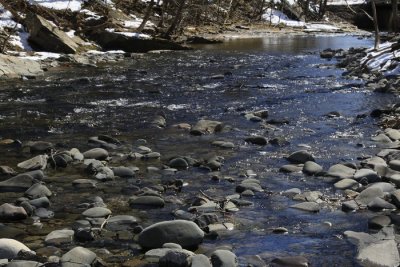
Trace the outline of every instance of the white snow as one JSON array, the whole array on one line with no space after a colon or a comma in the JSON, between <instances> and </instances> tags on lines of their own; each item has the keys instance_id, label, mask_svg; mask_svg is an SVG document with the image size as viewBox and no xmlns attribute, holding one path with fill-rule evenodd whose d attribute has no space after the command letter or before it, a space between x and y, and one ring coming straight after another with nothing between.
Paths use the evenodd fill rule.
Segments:
<instances>
[{"instance_id":1,"label":"white snow","mask_svg":"<svg viewBox=\"0 0 400 267\"><path fill-rule=\"evenodd\" d=\"M382 72L386 75L400 75L400 62L398 61L400 56L400 51L391 51L391 48L394 43L392 42L386 42L381 44L376 51L373 46L367 50L367 55L361 59L360 64L365 65L372 71L377 71Z\"/></svg>"},{"instance_id":2,"label":"white snow","mask_svg":"<svg viewBox=\"0 0 400 267\"><path fill-rule=\"evenodd\" d=\"M86 16L85 20L98 20L102 18L103 17L94 12L87 9L82 9L80 12L80 13L84 13Z\"/></svg>"},{"instance_id":3,"label":"white snow","mask_svg":"<svg viewBox=\"0 0 400 267\"><path fill-rule=\"evenodd\" d=\"M337 31L340 29L336 27L328 24L323 24L307 23L306 26L306 30L304 31Z\"/></svg>"},{"instance_id":4,"label":"white snow","mask_svg":"<svg viewBox=\"0 0 400 267\"><path fill-rule=\"evenodd\" d=\"M14 22L12 18L12 14L7 10L4 9L2 5L0 5L0 28L8 27L9 28L14 28L16 24L16 22Z\"/></svg>"},{"instance_id":5,"label":"white snow","mask_svg":"<svg viewBox=\"0 0 400 267\"><path fill-rule=\"evenodd\" d=\"M111 28L106 28L105 30L109 32L111 32L122 35L129 37L132 37L138 39L151 39L151 37L150 35L134 32L116 32L115 29Z\"/></svg>"},{"instance_id":6,"label":"white snow","mask_svg":"<svg viewBox=\"0 0 400 267\"><path fill-rule=\"evenodd\" d=\"M60 57L61 55L62 54L47 52L34 52L33 55L31 55L27 56L26 53L20 53L20 57L25 58L23 59L28 59L38 61L47 59L51 58L52 59L56 59Z\"/></svg>"},{"instance_id":7,"label":"white snow","mask_svg":"<svg viewBox=\"0 0 400 267\"><path fill-rule=\"evenodd\" d=\"M350 5L355 5L366 4L366 0L328 0L327 5L341 5L345 6Z\"/></svg>"},{"instance_id":8,"label":"white snow","mask_svg":"<svg viewBox=\"0 0 400 267\"><path fill-rule=\"evenodd\" d=\"M124 22L124 27L129 28L138 28L141 24L143 20L144 19L139 18L134 15L131 15L132 19ZM150 21L147 21L146 24L146 26L150 27L154 27L156 25Z\"/></svg>"},{"instance_id":9,"label":"white snow","mask_svg":"<svg viewBox=\"0 0 400 267\"><path fill-rule=\"evenodd\" d=\"M0 6L0 29L8 28L13 29L17 32L14 32L16 33L11 35L9 41L11 44L27 51L31 51L32 49L28 43L29 33L28 33L24 30L22 25L15 22L12 17L12 14L1 5Z\"/></svg>"},{"instance_id":10,"label":"white snow","mask_svg":"<svg viewBox=\"0 0 400 267\"><path fill-rule=\"evenodd\" d=\"M81 10L82 5L84 1L85 0L29 0L30 4L36 4L44 7L58 10L69 9L72 11L77 11Z\"/></svg>"},{"instance_id":11,"label":"white snow","mask_svg":"<svg viewBox=\"0 0 400 267\"><path fill-rule=\"evenodd\" d=\"M104 52L95 50L90 50L86 52L89 54L124 54L126 53L122 50L112 50Z\"/></svg>"},{"instance_id":12,"label":"white snow","mask_svg":"<svg viewBox=\"0 0 400 267\"><path fill-rule=\"evenodd\" d=\"M274 25L278 25L280 24L291 27L297 27L301 28L306 26L304 22L292 20L288 18L285 14L279 11L269 8L268 8L262 17L265 21L270 22Z\"/></svg>"}]
</instances>

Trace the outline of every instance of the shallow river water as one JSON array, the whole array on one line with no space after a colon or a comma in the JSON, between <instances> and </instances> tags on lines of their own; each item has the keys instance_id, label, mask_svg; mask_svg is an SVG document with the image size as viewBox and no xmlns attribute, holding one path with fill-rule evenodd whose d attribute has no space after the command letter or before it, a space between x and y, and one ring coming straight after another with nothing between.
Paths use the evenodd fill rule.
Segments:
<instances>
[{"instance_id":1,"label":"shallow river water","mask_svg":"<svg viewBox=\"0 0 400 267\"><path fill-rule=\"evenodd\" d=\"M151 54L130 58L125 61L94 68L77 68L47 73L43 79L0 83L0 138L18 139L24 142L31 140L43 140L58 144L59 149L76 147L83 151L90 148L87 138L100 134L109 134L123 141L123 147L114 151L115 156L135 150L138 139L146 139L148 148L161 153L161 160L139 161L134 160L110 162L111 166L136 166L141 168L137 178L128 181L116 180L99 184L96 189L77 191L71 185L71 180L88 177L75 168L46 171L48 187L53 191L51 210L55 211L55 218L44 221L43 232L30 233L28 223L10 223L27 231L17 239L42 247L43 236L52 230L70 226L79 213L73 209L91 195L100 195L114 214L128 214L141 217L143 227L157 221L174 219L171 212L177 209L187 209L194 195L202 191L216 198L235 193L235 182L213 181L209 172L195 167L177 173L176 177L188 183L178 195L184 205L168 204L162 209L140 211L131 209L126 204L129 194L124 188L130 185L149 186L170 178L146 172L148 166L162 167L170 157L181 155L201 159L216 155L225 157L224 163L218 175L222 177L229 176L239 181L247 170L254 170L265 191L247 199L253 201L254 205L240 208L235 214L228 214L226 220L235 224L235 230L221 233L216 240L206 239L198 251L204 252L217 246L229 245L244 265L248 256L259 255L267 261L277 256L302 255L308 258L311 266L357 266L354 247L342 237L345 230L368 231L367 220L372 215L368 212L344 213L335 204L335 199L342 194L334 190L331 182L302 174L285 174L278 171L287 161L283 158L306 144L324 169L342 161L350 161L376 152L376 146L368 139L378 128L369 116L356 116L368 114L374 109L394 102L394 97L367 91L360 80L348 80L341 77L343 71L334 67L335 61L320 60L319 51L328 48L345 48L371 45L373 41L349 36L296 36L233 40L220 45L200 46L192 51ZM309 213L288 208L296 202L279 193L292 188L321 191L333 204L327 205L318 213ZM171 126L178 123L194 124L202 118L219 121L232 127L231 131L203 136L192 136L186 131ZM89 243L84 247L107 247L115 256L107 260L118 265L122 258L141 254L131 240L119 240L115 242ZM269 111L269 119L287 120L287 124L277 124L275 130L263 127L259 123L246 120L242 113L264 109ZM16 168L16 163L31 156L23 150L0 146L0 164ZM262 135L270 139L283 136L289 143L283 146L259 146L246 143L244 139L250 135ZM166 115L166 129L157 129L151 126L151 120L162 111ZM212 146L211 141L226 140L235 143L235 148L227 150ZM271 230L278 227L288 228L288 235L274 234ZM2 202L15 200L15 195L3 194L0 198ZM340 117L329 118L326 114L333 111L341 113Z\"/></svg>"}]
</instances>

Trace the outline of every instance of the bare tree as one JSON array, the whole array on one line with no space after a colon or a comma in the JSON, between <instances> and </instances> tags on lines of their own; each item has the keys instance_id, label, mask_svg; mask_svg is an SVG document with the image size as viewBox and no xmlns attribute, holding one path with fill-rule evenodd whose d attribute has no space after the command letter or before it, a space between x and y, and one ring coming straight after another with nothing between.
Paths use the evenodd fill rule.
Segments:
<instances>
[{"instance_id":1,"label":"bare tree","mask_svg":"<svg viewBox=\"0 0 400 267\"><path fill-rule=\"evenodd\" d=\"M186 0L180 0L179 5L176 12L175 17L170 26L165 34L165 37L170 37L172 34L178 27L182 18L182 16L185 4L186 4Z\"/></svg>"},{"instance_id":2,"label":"bare tree","mask_svg":"<svg viewBox=\"0 0 400 267\"><path fill-rule=\"evenodd\" d=\"M374 30L375 38L375 43L374 48L377 49L379 48L380 42L379 30L377 14L376 5L375 0L371 0L372 9L373 17Z\"/></svg>"},{"instance_id":3,"label":"bare tree","mask_svg":"<svg viewBox=\"0 0 400 267\"><path fill-rule=\"evenodd\" d=\"M143 19L143 20L140 25L137 29L137 32L142 32L151 15L153 8L154 4L155 4L154 0L151 0L151 1L148 7L147 8L145 15Z\"/></svg>"},{"instance_id":4,"label":"bare tree","mask_svg":"<svg viewBox=\"0 0 400 267\"><path fill-rule=\"evenodd\" d=\"M398 30L398 0L391 0L391 4L392 10L389 21L390 29L393 32L397 32Z\"/></svg>"}]
</instances>

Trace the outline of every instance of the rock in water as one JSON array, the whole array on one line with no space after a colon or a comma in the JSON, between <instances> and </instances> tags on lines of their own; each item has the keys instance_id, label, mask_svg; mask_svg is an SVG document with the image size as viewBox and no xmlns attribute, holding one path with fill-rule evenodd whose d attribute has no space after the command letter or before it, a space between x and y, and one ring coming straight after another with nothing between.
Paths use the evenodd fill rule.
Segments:
<instances>
[{"instance_id":1,"label":"rock in water","mask_svg":"<svg viewBox=\"0 0 400 267\"><path fill-rule=\"evenodd\" d=\"M20 163L17 166L22 169L31 170L39 170L39 169L43 170L46 168L48 156L46 155L39 155L35 157Z\"/></svg>"},{"instance_id":2,"label":"rock in water","mask_svg":"<svg viewBox=\"0 0 400 267\"><path fill-rule=\"evenodd\" d=\"M4 203L4 204L0 206L0 220L22 220L27 218L28 216L24 208L15 206L8 203Z\"/></svg>"},{"instance_id":3,"label":"rock in water","mask_svg":"<svg viewBox=\"0 0 400 267\"><path fill-rule=\"evenodd\" d=\"M303 164L307 162L308 161L315 161L314 157L308 151L304 150L300 150L293 153L287 158L290 162L294 163Z\"/></svg>"},{"instance_id":4,"label":"rock in water","mask_svg":"<svg viewBox=\"0 0 400 267\"><path fill-rule=\"evenodd\" d=\"M1 238L0 241L0 259L12 259L16 258L19 252L22 251L32 251L26 246L18 241L13 239Z\"/></svg>"},{"instance_id":5,"label":"rock in water","mask_svg":"<svg viewBox=\"0 0 400 267\"><path fill-rule=\"evenodd\" d=\"M223 128L223 124L222 123L218 121L204 120L200 120L192 129L190 132L193 135L198 135L211 134L216 132L220 132Z\"/></svg>"},{"instance_id":6,"label":"rock in water","mask_svg":"<svg viewBox=\"0 0 400 267\"><path fill-rule=\"evenodd\" d=\"M23 174L21 174L4 181L0 182L0 192L23 192L30 188L35 180L29 175Z\"/></svg>"},{"instance_id":7,"label":"rock in water","mask_svg":"<svg viewBox=\"0 0 400 267\"><path fill-rule=\"evenodd\" d=\"M204 237L204 233L194 222L182 220L176 220L174 221L166 221L157 223L150 226L144 229L140 234L138 240L139 244L144 248L160 248L163 244L168 243L175 243L180 245L183 247L196 247L202 242Z\"/></svg>"},{"instance_id":8,"label":"rock in water","mask_svg":"<svg viewBox=\"0 0 400 267\"><path fill-rule=\"evenodd\" d=\"M215 267L234 267L238 266L238 261L236 255L230 251L226 250L216 250L216 251L212 253L211 258L212 266Z\"/></svg>"},{"instance_id":9,"label":"rock in water","mask_svg":"<svg viewBox=\"0 0 400 267\"><path fill-rule=\"evenodd\" d=\"M68 244L72 243L74 236L74 231L72 230L55 230L48 234L45 239L45 243L49 245L55 245Z\"/></svg>"},{"instance_id":10,"label":"rock in water","mask_svg":"<svg viewBox=\"0 0 400 267\"><path fill-rule=\"evenodd\" d=\"M83 154L86 159L90 159L103 160L107 159L109 155L107 151L105 149L99 148L96 148L89 150L83 153Z\"/></svg>"},{"instance_id":11,"label":"rock in water","mask_svg":"<svg viewBox=\"0 0 400 267\"><path fill-rule=\"evenodd\" d=\"M97 257L97 255L93 252L85 248L81 247L75 247L62 256L60 260L61 264L61 267L69 267L88 266L92 266L92 264L96 261Z\"/></svg>"}]
</instances>

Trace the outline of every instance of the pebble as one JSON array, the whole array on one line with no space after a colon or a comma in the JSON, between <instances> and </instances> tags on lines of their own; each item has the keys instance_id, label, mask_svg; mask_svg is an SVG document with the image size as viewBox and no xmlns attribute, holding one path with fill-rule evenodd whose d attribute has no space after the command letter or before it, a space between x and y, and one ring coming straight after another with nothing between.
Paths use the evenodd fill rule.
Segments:
<instances>
[{"instance_id":1,"label":"pebble","mask_svg":"<svg viewBox=\"0 0 400 267\"><path fill-rule=\"evenodd\" d=\"M318 175L322 173L323 171L323 167L313 161L309 161L305 162L302 170L305 174L312 175Z\"/></svg>"},{"instance_id":2,"label":"pebble","mask_svg":"<svg viewBox=\"0 0 400 267\"><path fill-rule=\"evenodd\" d=\"M355 189L359 187L360 186L358 182L356 180L345 178L335 183L334 186L337 189L343 190L348 189Z\"/></svg>"},{"instance_id":3,"label":"pebble","mask_svg":"<svg viewBox=\"0 0 400 267\"><path fill-rule=\"evenodd\" d=\"M39 170L37 169L43 170L46 168L48 157L47 155L39 155L35 157L17 164L18 167L22 169L29 170Z\"/></svg>"},{"instance_id":4,"label":"pebble","mask_svg":"<svg viewBox=\"0 0 400 267\"><path fill-rule=\"evenodd\" d=\"M87 159L105 160L108 158L109 154L105 149L99 148L96 148L89 150L83 153L84 158Z\"/></svg>"},{"instance_id":5,"label":"pebble","mask_svg":"<svg viewBox=\"0 0 400 267\"><path fill-rule=\"evenodd\" d=\"M35 198L48 197L52 196L52 192L43 184L39 183L37 183L33 185L25 192L25 194L27 197L35 199Z\"/></svg>"},{"instance_id":6,"label":"pebble","mask_svg":"<svg viewBox=\"0 0 400 267\"><path fill-rule=\"evenodd\" d=\"M328 170L326 174L327 176L334 177L340 179L345 179L345 178L349 179L353 179L356 172L356 170L342 164L338 164L331 166Z\"/></svg>"},{"instance_id":7,"label":"pebble","mask_svg":"<svg viewBox=\"0 0 400 267\"><path fill-rule=\"evenodd\" d=\"M249 143L257 145L263 146L268 144L268 140L265 137L261 136L250 136L245 139L246 142Z\"/></svg>"}]
</instances>

